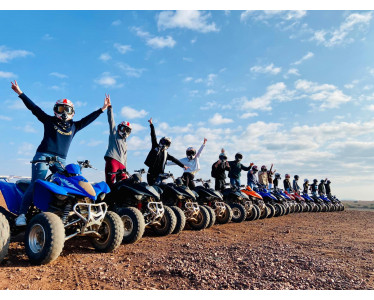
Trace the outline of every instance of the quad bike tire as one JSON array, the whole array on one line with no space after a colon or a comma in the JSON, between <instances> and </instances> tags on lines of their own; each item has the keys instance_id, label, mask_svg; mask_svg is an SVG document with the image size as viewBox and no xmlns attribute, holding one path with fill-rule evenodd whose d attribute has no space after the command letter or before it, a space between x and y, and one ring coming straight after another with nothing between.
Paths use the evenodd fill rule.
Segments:
<instances>
[{"instance_id":1,"label":"quad bike tire","mask_svg":"<svg viewBox=\"0 0 374 300\"><path fill-rule=\"evenodd\" d=\"M171 234L175 229L177 221L177 218L173 210L168 206L164 206L164 213L160 221L161 225L157 224L152 225L152 230L159 236L165 236Z\"/></svg>"},{"instance_id":2,"label":"quad bike tire","mask_svg":"<svg viewBox=\"0 0 374 300\"><path fill-rule=\"evenodd\" d=\"M265 205L264 211L261 211L261 213L259 219L263 219L267 218L270 213L271 213L271 209L267 206Z\"/></svg>"},{"instance_id":3,"label":"quad bike tire","mask_svg":"<svg viewBox=\"0 0 374 300\"><path fill-rule=\"evenodd\" d=\"M200 210L196 218L198 219L196 220L189 220L187 221L192 230L201 230L206 229L210 221L210 218L208 210L204 207L203 206L199 206Z\"/></svg>"},{"instance_id":4,"label":"quad bike tire","mask_svg":"<svg viewBox=\"0 0 374 300\"><path fill-rule=\"evenodd\" d=\"M260 217L261 211L259 207L260 206L254 205L255 210L256 208L257 214L257 215L255 219L253 220L258 220Z\"/></svg>"},{"instance_id":5,"label":"quad bike tire","mask_svg":"<svg viewBox=\"0 0 374 300\"><path fill-rule=\"evenodd\" d=\"M226 203L225 204L225 211L223 215L221 216L216 216L216 222L219 224L225 224L231 221L233 216L233 212L230 206Z\"/></svg>"},{"instance_id":6,"label":"quad bike tire","mask_svg":"<svg viewBox=\"0 0 374 300\"><path fill-rule=\"evenodd\" d=\"M258 218L258 214L259 214L256 208L258 206L253 204L249 214L248 215L248 211L247 213L246 220L248 221L252 221L257 219Z\"/></svg>"},{"instance_id":7,"label":"quad bike tire","mask_svg":"<svg viewBox=\"0 0 374 300\"><path fill-rule=\"evenodd\" d=\"M202 206L205 208L206 208L209 213L210 219L210 221L207 227L208 228L212 227L215 224L216 220L216 216L213 208L207 205Z\"/></svg>"},{"instance_id":8,"label":"quad bike tire","mask_svg":"<svg viewBox=\"0 0 374 300\"><path fill-rule=\"evenodd\" d=\"M282 216L282 211L283 213L282 206L280 204L276 203L274 204L273 205L275 209L275 212L274 217L277 217Z\"/></svg>"},{"instance_id":9,"label":"quad bike tire","mask_svg":"<svg viewBox=\"0 0 374 300\"><path fill-rule=\"evenodd\" d=\"M309 212L310 211L310 207L306 204L308 203L302 203L305 204L301 207L303 207L303 212Z\"/></svg>"},{"instance_id":10,"label":"quad bike tire","mask_svg":"<svg viewBox=\"0 0 374 300\"><path fill-rule=\"evenodd\" d=\"M49 212L43 212L34 216L26 227L25 238L25 247L26 253L31 263L37 265L47 264L57 259L63 250L65 239L65 230L61 219L56 214Z\"/></svg>"},{"instance_id":11,"label":"quad bike tire","mask_svg":"<svg viewBox=\"0 0 374 300\"><path fill-rule=\"evenodd\" d=\"M124 225L120 216L116 213L108 210L98 231L102 236L99 238L92 238L91 243L96 251L104 253L112 252L120 246L122 242L124 234Z\"/></svg>"},{"instance_id":12,"label":"quad bike tire","mask_svg":"<svg viewBox=\"0 0 374 300\"><path fill-rule=\"evenodd\" d=\"M231 203L231 208L233 212L232 222L239 223L243 222L246 218L246 214L247 215L245 207L241 204L237 203L233 203L232 205Z\"/></svg>"},{"instance_id":13,"label":"quad bike tire","mask_svg":"<svg viewBox=\"0 0 374 300\"><path fill-rule=\"evenodd\" d=\"M8 251L10 242L10 228L9 223L6 217L1 212L0 215L0 264L7 255Z\"/></svg>"},{"instance_id":14,"label":"quad bike tire","mask_svg":"<svg viewBox=\"0 0 374 300\"><path fill-rule=\"evenodd\" d=\"M320 203L316 203L317 208L316 212L321 212L322 210L322 205Z\"/></svg>"},{"instance_id":15,"label":"quad bike tire","mask_svg":"<svg viewBox=\"0 0 374 300\"><path fill-rule=\"evenodd\" d=\"M130 207L121 207L117 212L121 219L123 223L124 227L124 233L122 243L131 244L136 242L141 239L144 233L145 229L145 224L144 217L138 208Z\"/></svg>"},{"instance_id":16,"label":"quad bike tire","mask_svg":"<svg viewBox=\"0 0 374 300\"><path fill-rule=\"evenodd\" d=\"M268 214L267 218L271 218L275 216L275 212L276 212L275 208L272 204L268 203L265 205L270 209L270 213Z\"/></svg>"},{"instance_id":17,"label":"quad bike tire","mask_svg":"<svg viewBox=\"0 0 374 300\"><path fill-rule=\"evenodd\" d=\"M176 225L174 231L171 233L176 234L177 234L181 232L185 227L186 223L186 218L184 213L182 209L181 209L177 206L171 206L170 208L172 209L176 217Z\"/></svg>"},{"instance_id":18,"label":"quad bike tire","mask_svg":"<svg viewBox=\"0 0 374 300\"><path fill-rule=\"evenodd\" d=\"M284 208L285 206L285 211L284 215L288 215L290 212L290 206L287 204L283 204Z\"/></svg>"}]
</instances>

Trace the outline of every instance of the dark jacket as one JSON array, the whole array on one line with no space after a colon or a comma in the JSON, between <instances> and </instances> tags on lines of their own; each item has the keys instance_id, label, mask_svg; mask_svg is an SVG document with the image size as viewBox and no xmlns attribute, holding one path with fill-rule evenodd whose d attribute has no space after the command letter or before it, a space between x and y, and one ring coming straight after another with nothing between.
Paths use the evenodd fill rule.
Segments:
<instances>
[{"instance_id":1,"label":"dark jacket","mask_svg":"<svg viewBox=\"0 0 374 300\"><path fill-rule=\"evenodd\" d=\"M273 181L274 187L275 189L278 188L278 178L275 178Z\"/></svg>"},{"instance_id":2,"label":"dark jacket","mask_svg":"<svg viewBox=\"0 0 374 300\"><path fill-rule=\"evenodd\" d=\"M312 183L314 184L311 184L310 188L312 192L312 193L316 193L318 189L318 187L317 183Z\"/></svg>"},{"instance_id":3,"label":"dark jacket","mask_svg":"<svg viewBox=\"0 0 374 300\"><path fill-rule=\"evenodd\" d=\"M326 194L325 186L324 183L320 183L318 186L318 193L321 194Z\"/></svg>"},{"instance_id":4,"label":"dark jacket","mask_svg":"<svg viewBox=\"0 0 374 300\"><path fill-rule=\"evenodd\" d=\"M67 155L72 140L76 133L91 123L103 112L100 108L79 121L75 121L71 120L64 122L55 116L48 115L34 103L23 93L18 97L21 98L25 105L38 119L44 126L44 134L42 142L37 148L37 152L43 152L58 156L65 159Z\"/></svg>"},{"instance_id":5,"label":"dark jacket","mask_svg":"<svg viewBox=\"0 0 374 300\"><path fill-rule=\"evenodd\" d=\"M309 183L305 182L304 181L303 188L303 192L307 194L308 194Z\"/></svg>"},{"instance_id":6,"label":"dark jacket","mask_svg":"<svg viewBox=\"0 0 374 300\"><path fill-rule=\"evenodd\" d=\"M168 154L167 150L160 148L157 142L156 134L155 132L154 125L150 123L151 133L152 148L150 151L145 161L145 165L149 167L149 168L148 172L154 175L157 175L164 172L166 161L169 160L173 162L179 166L183 168L184 166L180 161L169 154Z\"/></svg>"},{"instance_id":7,"label":"dark jacket","mask_svg":"<svg viewBox=\"0 0 374 300\"><path fill-rule=\"evenodd\" d=\"M242 164L240 162L234 161L229 161L230 171L229 169L228 177L234 179L239 179L241 176L241 170L248 171L252 168L250 167L252 166L246 167Z\"/></svg>"},{"instance_id":8,"label":"dark jacket","mask_svg":"<svg viewBox=\"0 0 374 300\"><path fill-rule=\"evenodd\" d=\"M327 195L330 195L331 193L331 189L330 184L325 184L325 190Z\"/></svg>"},{"instance_id":9,"label":"dark jacket","mask_svg":"<svg viewBox=\"0 0 374 300\"><path fill-rule=\"evenodd\" d=\"M247 176L247 185L250 185L250 183L258 185L256 184L258 184L258 180L256 174L253 173L253 170L249 170L251 171L248 171Z\"/></svg>"},{"instance_id":10,"label":"dark jacket","mask_svg":"<svg viewBox=\"0 0 374 300\"><path fill-rule=\"evenodd\" d=\"M296 181L294 178L293 183L293 188L295 191L299 191L300 189L297 179Z\"/></svg>"},{"instance_id":11,"label":"dark jacket","mask_svg":"<svg viewBox=\"0 0 374 300\"><path fill-rule=\"evenodd\" d=\"M285 179L283 180L284 188L285 190L289 189L292 190L291 184L290 180Z\"/></svg>"},{"instance_id":12,"label":"dark jacket","mask_svg":"<svg viewBox=\"0 0 374 300\"><path fill-rule=\"evenodd\" d=\"M213 168L215 169L214 174L215 172L215 176L214 178L218 180L222 180L226 179L226 175L225 171L230 171L230 166L227 166L225 161L223 164L222 162L220 163L216 166L216 165L218 161L214 163L212 167Z\"/></svg>"}]
</instances>

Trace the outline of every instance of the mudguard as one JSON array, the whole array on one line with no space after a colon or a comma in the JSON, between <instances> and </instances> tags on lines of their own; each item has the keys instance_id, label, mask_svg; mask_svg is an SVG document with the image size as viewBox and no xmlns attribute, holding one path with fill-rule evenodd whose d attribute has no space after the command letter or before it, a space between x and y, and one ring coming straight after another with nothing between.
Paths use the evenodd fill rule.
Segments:
<instances>
[{"instance_id":1,"label":"mudguard","mask_svg":"<svg viewBox=\"0 0 374 300\"><path fill-rule=\"evenodd\" d=\"M17 187L15 183L11 183L2 181L0 181L0 207L2 207L7 211L11 212L18 215L18 214L22 200L23 194Z\"/></svg>"},{"instance_id":2,"label":"mudguard","mask_svg":"<svg viewBox=\"0 0 374 300\"><path fill-rule=\"evenodd\" d=\"M96 193L96 195L98 195L102 193L108 194L111 191L107 183L103 181L102 182L96 183L92 185Z\"/></svg>"},{"instance_id":3,"label":"mudguard","mask_svg":"<svg viewBox=\"0 0 374 300\"><path fill-rule=\"evenodd\" d=\"M34 188L34 194L33 199L34 205L38 208L43 211L47 211L49 207L49 204L52 200L55 194L63 195L67 196L68 194L68 188L59 186L54 183L49 182L38 179L35 183Z\"/></svg>"}]
</instances>

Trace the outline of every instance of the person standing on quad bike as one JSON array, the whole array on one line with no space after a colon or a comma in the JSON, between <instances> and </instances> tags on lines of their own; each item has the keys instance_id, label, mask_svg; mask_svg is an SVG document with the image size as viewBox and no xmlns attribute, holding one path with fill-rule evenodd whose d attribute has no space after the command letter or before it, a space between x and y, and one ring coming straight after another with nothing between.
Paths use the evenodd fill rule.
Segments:
<instances>
[{"instance_id":1,"label":"person standing on quad bike","mask_svg":"<svg viewBox=\"0 0 374 300\"><path fill-rule=\"evenodd\" d=\"M303 193L308 194L309 186L309 181L308 179L304 179L303 188Z\"/></svg>"},{"instance_id":2,"label":"person standing on quad bike","mask_svg":"<svg viewBox=\"0 0 374 300\"><path fill-rule=\"evenodd\" d=\"M328 179L326 179L325 184L325 190L326 194L330 199L332 195L331 192L331 186L330 188L331 181Z\"/></svg>"},{"instance_id":3,"label":"person standing on quad bike","mask_svg":"<svg viewBox=\"0 0 374 300\"><path fill-rule=\"evenodd\" d=\"M260 184L265 186L265 188L268 188L269 183L268 180L268 174L267 169L265 165L264 164L261 168L261 169L258 174L258 180Z\"/></svg>"},{"instance_id":4,"label":"person standing on quad bike","mask_svg":"<svg viewBox=\"0 0 374 300\"><path fill-rule=\"evenodd\" d=\"M284 190L288 192L288 193L292 192L292 189L290 180L290 176L289 174L285 174L285 178L283 182L284 186Z\"/></svg>"},{"instance_id":5,"label":"person standing on quad bike","mask_svg":"<svg viewBox=\"0 0 374 300\"><path fill-rule=\"evenodd\" d=\"M279 173L275 173L275 178L273 182L274 184L274 190L277 190L278 188L279 181L281 180L281 175Z\"/></svg>"},{"instance_id":6,"label":"person standing on quad bike","mask_svg":"<svg viewBox=\"0 0 374 300\"><path fill-rule=\"evenodd\" d=\"M313 183L310 187L310 189L313 195L316 196L317 196L318 186L318 181L319 180L315 179L314 178Z\"/></svg>"},{"instance_id":7,"label":"person standing on quad bike","mask_svg":"<svg viewBox=\"0 0 374 300\"><path fill-rule=\"evenodd\" d=\"M58 161L64 165L70 145L76 133L91 123L102 113L106 110L109 104L106 98L103 107L90 114L79 121L72 121L75 112L73 103L67 99L58 100L54 106L54 116L48 115L23 93L15 80L11 87L19 96L26 106L38 119L44 126L44 134L43 139L37 150L33 160L42 160L48 157L57 157ZM49 167L45 164L37 163L32 165L32 174L31 183L24 195L22 201L20 208L19 215L15 220L16 226L26 226L26 214L32 203L34 182L38 179L45 179ZM59 164L56 164L57 169L61 168Z\"/></svg>"},{"instance_id":8,"label":"person standing on quad bike","mask_svg":"<svg viewBox=\"0 0 374 300\"><path fill-rule=\"evenodd\" d=\"M299 194L301 189L298 183L299 175L294 175L293 186L293 190L298 194Z\"/></svg>"},{"instance_id":9,"label":"person standing on quad bike","mask_svg":"<svg viewBox=\"0 0 374 300\"><path fill-rule=\"evenodd\" d=\"M268 185L269 189L272 189L273 187L273 175L275 174L276 170L272 171L273 165L273 164L272 162L270 170L267 171L268 179Z\"/></svg>"},{"instance_id":10,"label":"person standing on quad bike","mask_svg":"<svg viewBox=\"0 0 374 300\"><path fill-rule=\"evenodd\" d=\"M258 168L255 164L254 166L252 166L251 170L248 171L247 176L247 184L252 190L258 183L258 181L256 173L258 172Z\"/></svg>"},{"instance_id":11,"label":"person standing on quad bike","mask_svg":"<svg viewBox=\"0 0 374 300\"><path fill-rule=\"evenodd\" d=\"M215 190L219 191L223 191L225 187L226 180L226 175L225 171L230 171L230 166L227 160L227 157L225 153L223 147L220 154L219 155L219 160L212 165L211 176L216 179L215 180Z\"/></svg>"},{"instance_id":12,"label":"person standing on quad bike","mask_svg":"<svg viewBox=\"0 0 374 300\"><path fill-rule=\"evenodd\" d=\"M243 156L240 152L235 155L235 160L233 161L229 161L230 170L229 171L228 176L230 179L230 184L234 187L236 187L239 191L240 187L240 182L241 172L242 170L247 171L249 171L253 165L253 163L252 163L247 167L244 166L241 162Z\"/></svg>"},{"instance_id":13,"label":"person standing on quad bike","mask_svg":"<svg viewBox=\"0 0 374 300\"><path fill-rule=\"evenodd\" d=\"M201 153L203 150L208 139L204 138L203 144L201 146L197 153L196 152L196 148L192 147L187 148L186 153L186 157L181 159L180 160L181 163L190 168L185 170L182 176L182 179L185 185L186 186L193 190L195 189L195 184L193 180L195 176L195 175L200 169L200 165L199 160ZM175 165L175 163L173 162L168 162L167 165Z\"/></svg>"},{"instance_id":14,"label":"person standing on quad bike","mask_svg":"<svg viewBox=\"0 0 374 300\"><path fill-rule=\"evenodd\" d=\"M326 193L325 186L324 182L325 184L325 180L323 179L321 179L320 184L318 186L318 194L321 195L325 195Z\"/></svg>"},{"instance_id":15,"label":"person standing on quad bike","mask_svg":"<svg viewBox=\"0 0 374 300\"><path fill-rule=\"evenodd\" d=\"M173 162L177 165L186 170L188 167L184 165L177 159L169 154L167 151L171 144L171 139L168 137L162 137L158 144L153 122L151 117L149 121L151 132L151 136L152 148L147 156L145 161L145 165L149 167L147 176L147 180L149 185L154 185L159 174L164 173L165 166L168 160Z\"/></svg>"},{"instance_id":16,"label":"person standing on quad bike","mask_svg":"<svg viewBox=\"0 0 374 300\"><path fill-rule=\"evenodd\" d=\"M127 163L127 139L131 132L132 128L130 123L126 121L122 122L116 127L113 115L112 104L111 106L110 96L106 94L106 99L109 103L107 114L108 118L109 128L109 140L108 147L106 153L104 157L105 161L105 180L111 189L116 181L117 182L127 178L128 177L126 173L118 174L110 174L118 171L126 169Z\"/></svg>"}]
</instances>

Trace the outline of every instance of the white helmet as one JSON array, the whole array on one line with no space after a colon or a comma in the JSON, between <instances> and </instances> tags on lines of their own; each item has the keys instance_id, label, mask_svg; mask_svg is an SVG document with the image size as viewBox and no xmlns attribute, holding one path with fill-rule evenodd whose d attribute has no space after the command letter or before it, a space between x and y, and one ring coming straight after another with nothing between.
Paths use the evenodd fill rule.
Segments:
<instances>
[{"instance_id":1,"label":"white helmet","mask_svg":"<svg viewBox=\"0 0 374 300\"><path fill-rule=\"evenodd\" d=\"M62 100L57 100L54 106L54 113L56 117L64 121L68 121L72 119L75 113L73 104L70 100L66 99L60 99Z\"/></svg>"},{"instance_id":2,"label":"white helmet","mask_svg":"<svg viewBox=\"0 0 374 300\"><path fill-rule=\"evenodd\" d=\"M125 121L118 124L117 129L118 133L122 138L126 138L130 135L132 128L131 124L129 122Z\"/></svg>"}]
</instances>

